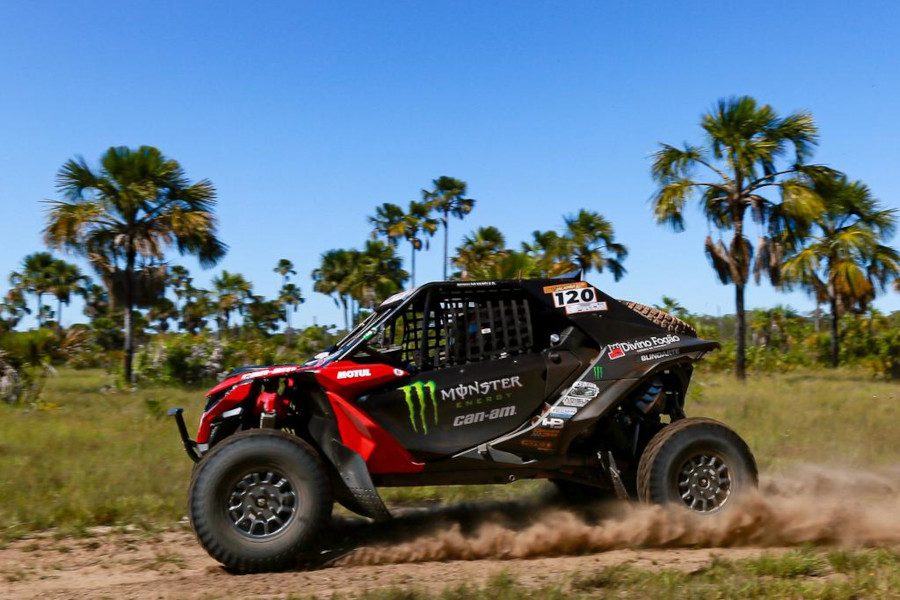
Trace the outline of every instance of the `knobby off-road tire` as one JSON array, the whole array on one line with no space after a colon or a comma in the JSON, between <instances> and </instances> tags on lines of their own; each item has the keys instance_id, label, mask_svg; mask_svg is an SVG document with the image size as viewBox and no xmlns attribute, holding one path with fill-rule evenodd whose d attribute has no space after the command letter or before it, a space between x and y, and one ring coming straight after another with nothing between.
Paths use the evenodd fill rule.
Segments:
<instances>
[{"instance_id":1,"label":"knobby off-road tire","mask_svg":"<svg viewBox=\"0 0 900 600\"><path fill-rule=\"evenodd\" d=\"M641 501L660 504L673 503L699 513L715 513L734 505L736 500L758 486L758 473L755 460L746 443L732 430L718 421L704 418L685 418L666 426L651 439L640 459L637 476L638 497Z\"/></svg>"},{"instance_id":2,"label":"knobby off-road tire","mask_svg":"<svg viewBox=\"0 0 900 600\"><path fill-rule=\"evenodd\" d=\"M696 337L697 333L695 328L688 323L662 310L634 302L625 300L618 300L623 304L632 310L640 314L654 323L672 333L679 334L685 334L692 337Z\"/></svg>"},{"instance_id":3,"label":"knobby off-road tire","mask_svg":"<svg viewBox=\"0 0 900 600\"><path fill-rule=\"evenodd\" d=\"M276 430L258 429L238 433L220 443L206 455L194 472L188 494L188 514L198 540L210 555L229 569L242 573L284 570L295 565L302 552L312 546L322 528L329 522L333 504L331 487L325 467L315 450L302 439Z\"/></svg>"}]
</instances>

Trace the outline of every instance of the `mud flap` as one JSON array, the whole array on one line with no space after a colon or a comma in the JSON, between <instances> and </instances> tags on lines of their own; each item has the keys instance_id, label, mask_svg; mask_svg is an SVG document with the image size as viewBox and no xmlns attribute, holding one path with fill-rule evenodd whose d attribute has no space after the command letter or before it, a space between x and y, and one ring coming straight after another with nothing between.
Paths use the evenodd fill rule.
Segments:
<instances>
[{"instance_id":1,"label":"mud flap","mask_svg":"<svg viewBox=\"0 0 900 600\"><path fill-rule=\"evenodd\" d=\"M357 513L371 518L377 521L390 520L392 516L380 497L371 478L365 462L360 455L337 440L332 439L330 444L326 444L324 448L326 454L337 470L354 506L346 506Z\"/></svg>"}]
</instances>

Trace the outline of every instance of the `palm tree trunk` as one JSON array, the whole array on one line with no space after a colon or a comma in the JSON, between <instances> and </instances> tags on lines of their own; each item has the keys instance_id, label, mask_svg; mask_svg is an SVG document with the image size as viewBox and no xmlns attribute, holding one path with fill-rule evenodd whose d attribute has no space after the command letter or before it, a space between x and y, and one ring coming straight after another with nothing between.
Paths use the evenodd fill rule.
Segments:
<instances>
[{"instance_id":1,"label":"palm tree trunk","mask_svg":"<svg viewBox=\"0 0 900 600\"><path fill-rule=\"evenodd\" d=\"M443 257L443 280L447 282L448 276L448 240L449 236L448 232L449 216L449 211L444 211L443 223L445 232L444 246Z\"/></svg>"},{"instance_id":2,"label":"palm tree trunk","mask_svg":"<svg viewBox=\"0 0 900 600\"><path fill-rule=\"evenodd\" d=\"M415 288L415 272L416 274L415 260L416 250L415 245L411 244L412 251L411 260L411 267L412 287Z\"/></svg>"},{"instance_id":3,"label":"palm tree trunk","mask_svg":"<svg viewBox=\"0 0 900 600\"><path fill-rule=\"evenodd\" d=\"M735 296L736 300L736 376L739 380L744 381L746 377L746 366L745 362L746 344L746 319L744 301L744 296L745 284L735 284L736 292Z\"/></svg>"},{"instance_id":4,"label":"palm tree trunk","mask_svg":"<svg viewBox=\"0 0 900 600\"><path fill-rule=\"evenodd\" d=\"M342 295L341 298L341 303L343 307L343 313L345 325L345 331L349 332L349 310L347 301L346 297Z\"/></svg>"},{"instance_id":5,"label":"palm tree trunk","mask_svg":"<svg viewBox=\"0 0 900 600\"><path fill-rule=\"evenodd\" d=\"M839 320L837 300L834 296L830 299L831 315L831 341L830 345L831 355L831 365L833 368L837 368L839 364Z\"/></svg>"},{"instance_id":6,"label":"palm tree trunk","mask_svg":"<svg viewBox=\"0 0 900 600\"><path fill-rule=\"evenodd\" d=\"M292 320L291 315L290 307L286 302L285 307L287 326L285 334L286 340L286 344L289 348L291 345L292 330L291 323Z\"/></svg>"},{"instance_id":7,"label":"palm tree trunk","mask_svg":"<svg viewBox=\"0 0 900 600\"><path fill-rule=\"evenodd\" d=\"M133 286L133 280L135 257L135 250L129 249L127 254L126 263L125 294L124 319L124 350L125 354L124 361L124 377L127 385L131 385L133 381L133 316L132 314L134 301Z\"/></svg>"},{"instance_id":8,"label":"palm tree trunk","mask_svg":"<svg viewBox=\"0 0 900 600\"><path fill-rule=\"evenodd\" d=\"M42 317L43 319L42 312L43 314L42 305L42 292L36 292L37 298L37 319L39 328L42 324Z\"/></svg>"},{"instance_id":9,"label":"palm tree trunk","mask_svg":"<svg viewBox=\"0 0 900 600\"><path fill-rule=\"evenodd\" d=\"M62 328L61 323L62 309L63 303L61 299L58 299L57 325L56 330L58 335L60 333Z\"/></svg>"}]
</instances>

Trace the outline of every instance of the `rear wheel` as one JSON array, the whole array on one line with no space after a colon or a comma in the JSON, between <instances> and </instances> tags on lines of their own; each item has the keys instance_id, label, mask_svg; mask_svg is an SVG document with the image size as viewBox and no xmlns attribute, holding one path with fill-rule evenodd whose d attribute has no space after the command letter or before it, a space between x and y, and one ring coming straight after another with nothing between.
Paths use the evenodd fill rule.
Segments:
<instances>
[{"instance_id":1,"label":"rear wheel","mask_svg":"<svg viewBox=\"0 0 900 600\"><path fill-rule=\"evenodd\" d=\"M722 423L706 418L690 418L677 421L665 427L655 435L646 448L640 460L637 477L638 496L643 502L677 504L697 513L714 513L734 504L736 500L757 486L758 476L755 460L746 443L733 431Z\"/></svg>"},{"instance_id":2,"label":"rear wheel","mask_svg":"<svg viewBox=\"0 0 900 600\"><path fill-rule=\"evenodd\" d=\"M286 433L270 430L252 430L236 434L217 445L204 459L195 471L189 492L188 505L191 523L201 544L212 557L230 569L240 572L274 571L292 567L302 552L312 546L318 533L330 518L332 503L330 483L324 467L314 449L302 440Z\"/></svg>"}]
</instances>

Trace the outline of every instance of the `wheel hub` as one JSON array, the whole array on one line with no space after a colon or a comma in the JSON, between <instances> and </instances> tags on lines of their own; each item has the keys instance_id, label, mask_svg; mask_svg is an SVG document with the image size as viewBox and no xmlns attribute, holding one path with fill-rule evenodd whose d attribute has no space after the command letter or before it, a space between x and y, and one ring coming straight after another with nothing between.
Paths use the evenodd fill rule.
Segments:
<instances>
[{"instance_id":1,"label":"wheel hub","mask_svg":"<svg viewBox=\"0 0 900 600\"><path fill-rule=\"evenodd\" d=\"M702 454L693 457L685 462L678 474L678 492L685 505L692 510L706 513L718 510L726 503L731 494L732 488L732 483L728 466L719 456Z\"/></svg>"},{"instance_id":2,"label":"wheel hub","mask_svg":"<svg viewBox=\"0 0 900 600\"><path fill-rule=\"evenodd\" d=\"M297 495L292 485L282 474L272 471L259 471L246 474L233 488L228 498L227 511L233 526L241 533L253 538L260 538L274 535L281 531L295 516L297 508Z\"/></svg>"}]
</instances>

